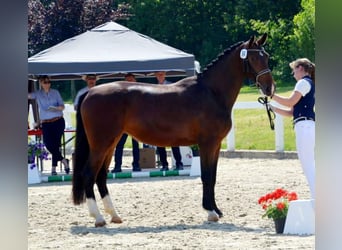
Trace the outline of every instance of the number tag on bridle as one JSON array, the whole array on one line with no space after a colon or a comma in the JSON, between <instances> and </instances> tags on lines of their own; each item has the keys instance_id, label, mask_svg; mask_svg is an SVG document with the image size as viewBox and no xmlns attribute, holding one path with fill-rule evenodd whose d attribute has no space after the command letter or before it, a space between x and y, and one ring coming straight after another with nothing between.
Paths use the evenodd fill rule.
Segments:
<instances>
[{"instance_id":1,"label":"number tag on bridle","mask_svg":"<svg viewBox=\"0 0 342 250\"><path fill-rule=\"evenodd\" d=\"M247 49L242 49L240 52L240 58L242 59L246 59L247 57Z\"/></svg>"}]
</instances>

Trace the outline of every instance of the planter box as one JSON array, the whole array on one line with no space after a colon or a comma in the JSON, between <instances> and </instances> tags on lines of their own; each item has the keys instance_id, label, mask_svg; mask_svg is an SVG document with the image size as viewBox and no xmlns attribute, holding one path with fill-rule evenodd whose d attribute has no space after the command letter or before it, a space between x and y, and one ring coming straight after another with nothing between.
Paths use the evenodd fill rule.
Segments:
<instances>
[{"instance_id":1,"label":"planter box","mask_svg":"<svg viewBox=\"0 0 342 250\"><path fill-rule=\"evenodd\" d=\"M31 166L34 164L28 164L28 184L34 184L41 183L41 177L39 172L38 167L37 165L33 167Z\"/></svg>"},{"instance_id":2,"label":"planter box","mask_svg":"<svg viewBox=\"0 0 342 250\"><path fill-rule=\"evenodd\" d=\"M315 200L295 200L290 202L288 211L284 230L284 234L307 235L311 235L315 234Z\"/></svg>"},{"instance_id":3,"label":"planter box","mask_svg":"<svg viewBox=\"0 0 342 250\"><path fill-rule=\"evenodd\" d=\"M144 169L149 168L155 168L156 166L156 158L155 149L153 148L143 148L139 149L140 158L139 162L140 168Z\"/></svg>"}]
</instances>

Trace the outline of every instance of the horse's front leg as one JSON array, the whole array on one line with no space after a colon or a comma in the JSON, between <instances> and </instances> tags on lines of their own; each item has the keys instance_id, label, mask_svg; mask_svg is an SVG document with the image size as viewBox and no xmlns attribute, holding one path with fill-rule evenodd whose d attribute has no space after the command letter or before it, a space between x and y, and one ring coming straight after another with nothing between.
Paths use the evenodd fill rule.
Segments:
<instances>
[{"instance_id":1,"label":"horse's front leg","mask_svg":"<svg viewBox=\"0 0 342 250\"><path fill-rule=\"evenodd\" d=\"M208 214L208 221L218 221L223 215L221 211L218 208L215 201L215 187L216 181L217 165L219 153L220 146L215 146L216 150L206 147L200 147L201 157L201 178L203 186L203 198L202 202L203 208L207 210Z\"/></svg>"},{"instance_id":2,"label":"horse's front leg","mask_svg":"<svg viewBox=\"0 0 342 250\"><path fill-rule=\"evenodd\" d=\"M122 219L120 217L116 212L109 194L106 182L107 178L107 166L104 165L98 174L96 182L101 197L104 205L105 212L107 212L111 217L111 222L116 223L122 223Z\"/></svg>"}]
</instances>

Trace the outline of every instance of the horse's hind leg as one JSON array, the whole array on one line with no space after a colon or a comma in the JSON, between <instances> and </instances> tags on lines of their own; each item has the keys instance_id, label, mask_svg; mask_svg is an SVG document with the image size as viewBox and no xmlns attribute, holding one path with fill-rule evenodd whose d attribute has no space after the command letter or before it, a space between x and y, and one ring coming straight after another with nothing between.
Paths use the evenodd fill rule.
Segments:
<instances>
[{"instance_id":1,"label":"horse's hind leg","mask_svg":"<svg viewBox=\"0 0 342 250\"><path fill-rule=\"evenodd\" d=\"M106 184L107 174L107 170L112 156L108 155L105 162L103 166L98 174L96 182L99 191L104 205L105 212L106 212L111 215L111 222L116 223L122 223L122 220L116 212L109 194L108 189Z\"/></svg>"},{"instance_id":2,"label":"horse's hind leg","mask_svg":"<svg viewBox=\"0 0 342 250\"><path fill-rule=\"evenodd\" d=\"M106 223L98 208L95 198L94 192L93 189L94 182L92 182L91 188L86 187L86 204L87 204L90 216L95 218L95 227L101 227L105 225ZM89 185L88 183L87 186Z\"/></svg>"},{"instance_id":3,"label":"horse's hind leg","mask_svg":"<svg viewBox=\"0 0 342 250\"><path fill-rule=\"evenodd\" d=\"M86 198L86 202L89 210L90 216L94 217L95 219L95 227L102 227L106 225L106 223L103 217L100 213L97 206L95 199L96 198Z\"/></svg>"},{"instance_id":4,"label":"horse's hind leg","mask_svg":"<svg viewBox=\"0 0 342 250\"><path fill-rule=\"evenodd\" d=\"M95 218L95 227L101 227L105 225L106 223L98 208L95 198L94 189L95 179L97 175L96 171L94 170L95 168L91 169L90 166L99 166L94 163L94 161L89 160L85 168L84 177L85 188L86 198L86 204L87 204L90 216Z\"/></svg>"}]
</instances>

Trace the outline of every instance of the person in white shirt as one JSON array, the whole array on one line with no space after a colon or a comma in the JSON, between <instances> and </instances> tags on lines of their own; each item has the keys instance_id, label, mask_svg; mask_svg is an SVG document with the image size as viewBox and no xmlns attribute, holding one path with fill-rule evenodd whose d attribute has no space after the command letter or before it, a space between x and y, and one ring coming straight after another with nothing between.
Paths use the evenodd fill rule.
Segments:
<instances>
[{"instance_id":1,"label":"person in white shirt","mask_svg":"<svg viewBox=\"0 0 342 250\"><path fill-rule=\"evenodd\" d=\"M284 116L293 116L293 121L296 138L296 146L299 160L300 160L302 168L308 182L312 199L315 199L315 159L314 155L315 141L315 113L314 109L315 101L315 64L306 58L301 58L294 61L289 64L292 70L292 74L297 81L293 91L289 97L285 97L275 94L273 95L272 99L282 105L288 107L288 110L270 105L273 111Z\"/></svg>"},{"instance_id":2,"label":"person in white shirt","mask_svg":"<svg viewBox=\"0 0 342 250\"><path fill-rule=\"evenodd\" d=\"M87 85L87 86L79 90L75 98L74 103L74 110L77 111L77 108L80 96L81 96L88 91L88 90L96 85L97 77L95 74L89 74L82 77L82 79L86 81Z\"/></svg>"}]
</instances>

